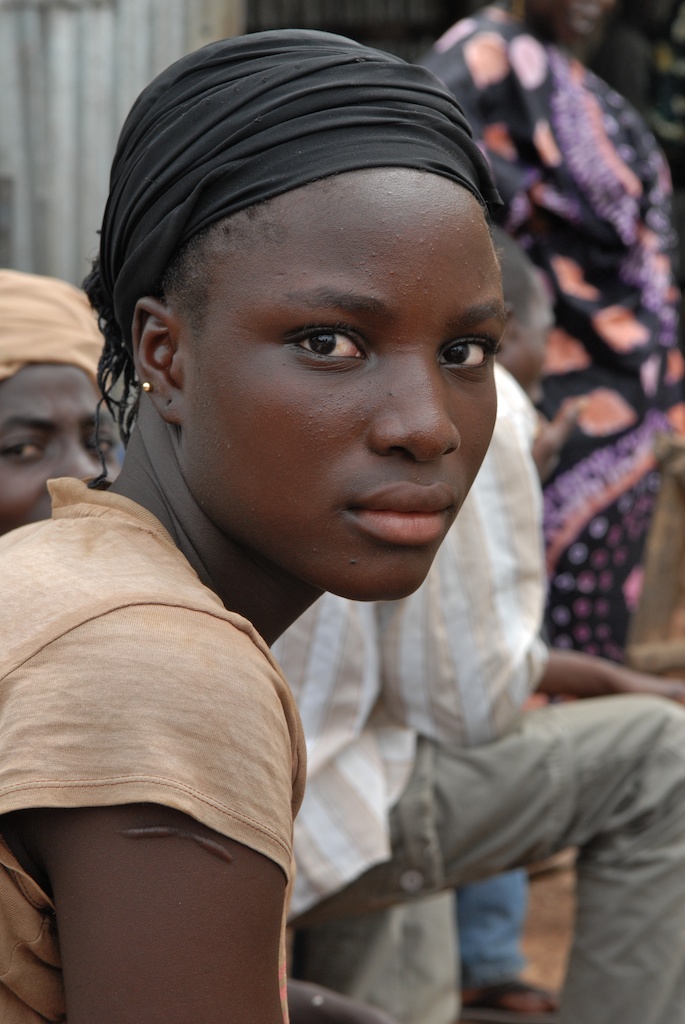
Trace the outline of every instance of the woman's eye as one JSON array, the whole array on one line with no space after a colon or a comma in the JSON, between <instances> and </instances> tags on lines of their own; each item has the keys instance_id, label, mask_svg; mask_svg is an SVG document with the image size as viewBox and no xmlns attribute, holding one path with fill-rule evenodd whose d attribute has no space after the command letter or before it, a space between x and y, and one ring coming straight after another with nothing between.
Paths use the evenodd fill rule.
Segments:
<instances>
[{"instance_id":1,"label":"woman's eye","mask_svg":"<svg viewBox=\"0 0 685 1024\"><path fill-rule=\"evenodd\" d=\"M449 366L456 366L475 367L483 365L486 361L489 349L485 341L457 342L450 345L442 352L442 361Z\"/></svg>"},{"instance_id":2,"label":"woman's eye","mask_svg":"<svg viewBox=\"0 0 685 1024\"><path fill-rule=\"evenodd\" d=\"M299 345L300 347L317 355L339 358L362 358L362 353L358 345L345 334L335 331L318 331L300 340Z\"/></svg>"},{"instance_id":3,"label":"woman's eye","mask_svg":"<svg viewBox=\"0 0 685 1024\"><path fill-rule=\"evenodd\" d=\"M20 442L22 443L11 444L0 448L0 457L11 459L18 462L28 462L35 461L41 458L43 454L43 448L38 444L34 442Z\"/></svg>"}]
</instances>

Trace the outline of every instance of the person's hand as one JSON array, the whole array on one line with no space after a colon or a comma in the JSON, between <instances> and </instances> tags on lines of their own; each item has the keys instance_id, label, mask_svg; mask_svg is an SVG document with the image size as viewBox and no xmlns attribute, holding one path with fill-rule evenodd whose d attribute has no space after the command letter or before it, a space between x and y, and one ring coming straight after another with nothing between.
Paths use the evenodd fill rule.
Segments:
<instances>
[{"instance_id":1,"label":"person's hand","mask_svg":"<svg viewBox=\"0 0 685 1024\"><path fill-rule=\"evenodd\" d=\"M538 414L538 427L532 447L532 454L542 483L551 475L559 461L560 453L576 424L586 400L585 396L578 396L564 400L552 421L548 421L542 414Z\"/></svg>"},{"instance_id":2,"label":"person's hand","mask_svg":"<svg viewBox=\"0 0 685 1024\"><path fill-rule=\"evenodd\" d=\"M316 984L297 980L288 979L288 1004L291 1024L398 1024L394 1019L379 1009L339 994Z\"/></svg>"}]
</instances>

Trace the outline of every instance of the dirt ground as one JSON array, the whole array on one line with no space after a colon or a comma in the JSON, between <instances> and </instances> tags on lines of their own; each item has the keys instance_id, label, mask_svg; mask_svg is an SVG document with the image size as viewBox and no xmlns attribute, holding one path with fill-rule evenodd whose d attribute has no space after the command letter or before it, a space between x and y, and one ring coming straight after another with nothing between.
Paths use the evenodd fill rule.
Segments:
<instances>
[{"instance_id":1,"label":"dirt ground","mask_svg":"<svg viewBox=\"0 0 685 1024\"><path fill-rule=\"evenodd\" d=\"M530 962L524 978L536 985L557 990L561 987L570 946L575 905L575 874L573 868L573 855L569 850L531 875L529 911L523 941L524 952Z\"/></svg>"}]
</instances>

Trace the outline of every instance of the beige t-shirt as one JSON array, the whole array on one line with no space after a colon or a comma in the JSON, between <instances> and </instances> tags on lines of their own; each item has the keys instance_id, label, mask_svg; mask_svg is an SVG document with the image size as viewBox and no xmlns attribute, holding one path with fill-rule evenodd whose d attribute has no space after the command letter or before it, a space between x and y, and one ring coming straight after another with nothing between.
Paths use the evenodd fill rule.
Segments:
<instances>
[{"instance_id":1,"label":"beige t-shirt","mask_svg":"<svg viewBox=\"0 0 685 1024\"><path fill-rule=\"evenodd\" d=\"M149 512L122 496L90 490L75 480L52 482L53 520L13 532L0 539L0 814L25 807L78 807L150 802L171 806L275 861L290 879L293 821L304 787L305 754L298 714L287 684L263 640L245 619L226 610L216 595L204 586L159 522ZM59 954L50 899L24 873L6 846L0 844L0 1021L4 1024L65 1020Z\"/></svg>"}]
</instances>

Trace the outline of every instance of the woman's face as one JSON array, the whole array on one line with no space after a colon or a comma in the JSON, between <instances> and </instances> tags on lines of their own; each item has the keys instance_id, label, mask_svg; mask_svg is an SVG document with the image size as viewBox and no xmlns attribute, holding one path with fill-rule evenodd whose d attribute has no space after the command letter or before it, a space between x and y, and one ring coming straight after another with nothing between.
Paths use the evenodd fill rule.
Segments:
<instances>
[{"instance_id":1,"label":"woman's face","mask_svg":"<svg viewBox=\"0 0 685 1024\"><path fill-rule=\"evenodd\" d=\"M605 18L616 7L616 0L526 0L527 20L544 38L573 50L595 39L601 32Z\"/></svg>"},{"instance_id":2,"label":"woman's face","mask_svg":"<svg viewBox=\"0 0 685 1024\"><path fill-rule=\"evenodd\" d=\"M48 479L64 476L83 478L99 474L101 468L95 447L94 419L98 396L93 383L83 371L73 366L54 364L29 365L0 383L0 533L50 517L50 500L46 485ZM114 426L108 414L102 413L101 444L106 454L110 477L116 476L118 464Z\"/></svg>"},{"instance_id":3,"label":"woman's face","mask_svg":"<svg viewBox=\"0 0 685 1024\"><path fill-rule=\"evenodd\" d=\"M489 443L495 417L494 354L505 320L498 268L482 209L468 191L443 178L410 170L382 169L349 173L307 186L262 206L254 216L238 215L230 220L228 238L219 254L208 254L208 299L201 330L196 336L181 318L176 365L181 371L183 393L175 413L180 423L180 467L192 494L216 526L263 565L268 563L313 586L356 599L396 598L418 587L469 489Z\"/></svg>"}]
</instances>

